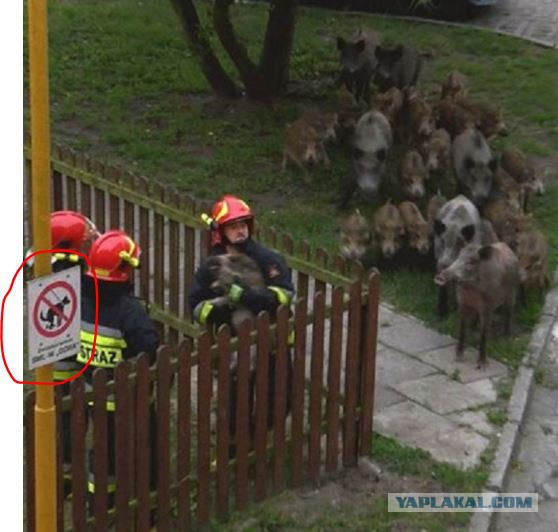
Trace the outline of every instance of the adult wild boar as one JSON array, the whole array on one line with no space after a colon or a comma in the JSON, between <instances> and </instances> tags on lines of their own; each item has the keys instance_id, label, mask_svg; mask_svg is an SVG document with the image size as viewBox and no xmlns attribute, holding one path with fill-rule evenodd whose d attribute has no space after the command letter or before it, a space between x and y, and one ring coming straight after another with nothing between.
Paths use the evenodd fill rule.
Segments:
<instances>
[{"instance_id":1,"label":"adult wild boar","mask_svg":"<svg viewBox=\"0 0 558 532\"><path fill-rule=\"evenodd\" d=\"M344 185L344 189L340 202L340 207L345 207L357 187L364 195L368 199L376 195L386 170L387 157L392 145L392 130L388 120L383 114L376 111L369 111L360 118L356 126L352 142L353 151L352 156L352 176Z\"/></svg>"},{"instance_id":2,"label":"adult wild boar","mask_svg":"<svg viewBox=\"0 0 558 532\"><path fill-rule=\"evenodd\" d=\"M421 60L418 51L413 45L401 44L393 48L389 48L377 46L375 50L375 55L377 62L376 74L374 78L374 82L382 93L393 87L402 88L416 85L417 80L421 69Z\"/></svg>"},{"instance_id":3,"label":"adult wild boar","mask_svg":"<svg viewBox=\"0 0 558 532\"><path fill-rule=\"evenodd\" d=\"M460 192L468 196L478 207L488 199L492 190L494 175L497 168L497 161L493 156L489 146L481 132L469 127L454 139L452 148L453 164Z\"/></svg>"},{"instance_id":4,"label":"adult wild boar","mask_svg":"<svg viewBox=\"0 0 558 532\"><path fill-rule=\"evenodd\" d=\"M375 72L377 65L377 61L375 53L376 48L379 42L379 37L377 33L370 29L359 29L348 41L341 37L337 37L337 48L339 52L339 58L341 70L340 78L347 88L354 96L357 101L365 100L368 103L370 99L370 82Z\"/></svg>"},{"instance_id":5,"label":"adult wild boar","mask_svg":"<svg viewBox=\"0 0 558 532\"><path fill-rule=\"evenodd\" d=\"M511 325L519 281L519 266L518 259L510 248L505 243L500 242L485 246L470 242L461 251L457 259L449 266L438 273L435 277L435 283L439 286L444 286L451 281L457 281L457 296L460 320L459 335L456 353L458 359L463 359L467 330L474 320L478 317L481 331L479 350L478 368L486 367L486 340L495 310L504 305L507 311L505 327L508 335L511 331Z\"/></svg>"},{"instance_id":6,"label":"adult wild boar","mask_svg":"<svg viewBox=\"0 0 558 532\"><path fill-rule=\"evenodd\" d=\"M437 271L439 272L445 269L456 260L461 250L468 242L480 244L481 240L481 222L479 212L473 203L463 195L459 195L443 205L438 211L434 223L434 250ZM447 286L440 286L438 293L438 300L437 311L439 317L444 317L448 310L448 293Z\"/></svg>"}]
</instances>

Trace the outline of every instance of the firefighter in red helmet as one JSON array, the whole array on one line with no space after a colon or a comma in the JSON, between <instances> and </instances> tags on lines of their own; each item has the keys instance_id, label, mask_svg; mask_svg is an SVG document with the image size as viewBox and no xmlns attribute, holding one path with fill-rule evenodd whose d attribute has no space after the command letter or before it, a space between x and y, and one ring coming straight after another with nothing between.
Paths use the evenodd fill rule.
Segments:
<instances>
[{"instance_id":1,"label":"firefighter in red helmet","mask_svg":"<svg viewBox=\"0 0 558 532\"><path fill-rule=\"evenodd\" d=\"M193 278L189 292L189 303L193 316L199 323L217 327L224 323L230 325L233 311L240 305L248 309L256 316L263 311L268 312L273 320L279 305L289 305L295 292L290 273L282 256L254 241L252 237L254 230L254 216L249 206L241 199L232 195L225 195L214 205L210 216L203 215L202 219L207 223L211 232L211 249L209 257L200 266ZM265 288L256 289L246 286L239 277L230 287L225 297L214 288L211 261L216 255L241 253L247 255L258 265L265 283ZM274 400L275 361L276 355L272 354L270 358L269 371L268 424L271 426ZM237 389L235 371L233 370L230 389L230 430L233 435L235 431ZM290 408L290 391L292 380L292 361L289 353L287 364L287 409ZM251 411L254 409L255 372L251 371L250 390Z\"/></svg>"},{"instance_id":2,"label":"firefighter in red helmet","mask_svg":"<svg viewBox=\"0 0 558 532\"><path fill-rule=\"evenodd\" d=\"M93 346L95 323L95 289L93 277L95 272L98 283L99 310L98 319L98 327L94 358L84 374L87 383L92 384L93 372L98 368L104 368L108 373L108 379L114 378L114 370L120 361L133 358L142 353L149 354L153 364L159 342L159 335L145 308L132 293L132 279L134 270L139 267L140 247L129 235L119 230L110 230L99 237L92 245L89 255L90 267L85 275L82 292L81 319L81 350L77 357L78 362L85 365L90 358ZM108 460L108 490L111 501L116 488L115 479L115 411L118 407L111 394L106 401L107 418ZM151 441L154 442L155 422L154 410L152 409L150 420ZM91 496L95 490L95 480L91 469L88 487ZM154 460L152 459L151 467L152 485L154 481Z\"/></svg>"},{"instance_id":3,"label":"firefighter in red helmet","mask_svg":"<svg viewBox=\"0 0 558 532\"><path fill-rule=\"evenodd\" d=\"M70 252L75 251L87 254L92 243L98 238L99 234L95 225L90 219L78 212L67 210L51 212L50 216L51 244L51 249L63 249L68 251L54 253L52 257L52 272L56 273L79 265L83 272L86 266L86 262L79 254ZM59 429L62 440L62 449L64 484L64 491L67 495L71 489L71 454L70 411L62 411ZM75 353L68 358L55 362L53 368L53 378L54 382L60 382L72 377L79 371L82 366L75 361ZM56 393L66 397L70 392L70 383L65 383L56 387ZM34 261L34 256L25 263L31 268ZM32 253L31 249L27 255Z\"/></svg>"}]
</instances>

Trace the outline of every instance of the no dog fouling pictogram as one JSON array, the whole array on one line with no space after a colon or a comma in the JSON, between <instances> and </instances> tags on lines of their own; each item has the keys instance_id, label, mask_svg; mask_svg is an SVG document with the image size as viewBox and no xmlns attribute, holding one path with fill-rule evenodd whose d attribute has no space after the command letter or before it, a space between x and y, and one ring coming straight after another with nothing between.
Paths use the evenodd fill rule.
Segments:
<instances>
[{"instance_id":1,"label":"no dog fouling pictogram","mask_svg":"<svg viewBox=\"0 0 558 532\"><path fill-rule=\"evenodd\" d=\"M80 331L80 268L77 266L58 273L31 281L28 285L28 299L30 312L28 320L29 330L29 368L34 368L76 355L80 347L79 337Z\"/></svg>"},{"instance_id":2,"label":"no dog fouling pictogram","mask_svg":"<svg viewBox=\"0 0 558 532\"><path fill-rule=\"evenodd\" d=\"M62 281L58 281L46 286L38 296L33 311L34 324L39 334L48 338L52 338L60 335L66 331L71 324L75 316L77 308L77 296L75 290L68 282Z\"/></svg>"}]
</instances>

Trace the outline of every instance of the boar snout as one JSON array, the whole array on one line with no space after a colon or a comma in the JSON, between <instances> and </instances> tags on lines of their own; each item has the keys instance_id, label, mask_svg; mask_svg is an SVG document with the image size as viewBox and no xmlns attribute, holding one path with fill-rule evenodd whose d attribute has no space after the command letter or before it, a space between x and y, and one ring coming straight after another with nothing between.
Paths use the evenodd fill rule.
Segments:
<instances>
[{"instance_id":1,"label":"boar snout","mask_svg":"<svg viewBox=\"0 0 558 532\"><path fill-rule=\"evenodd\" d=\"M436 275L434 278L434 283L438 286L445 286L449 280L448 276L446 271L444 270Z\"/></svg>"},{"instance_id":2,"label":"boar snout","mask_svg":"<svg viewBox=\"0 0 558 532\"><path fill-rule=\"evenodd\" d=\"M410 196L415 199L423 197L425 192L424 187L422 183L418 183L411 186L408 191Z\"/></svg>"},{"instance_id":3,"label":"boar snout","mask_svg":"<svg viewBox=\"0 0 558 532\"><path fill-rule=\"evenodd\" d=\"M428 252L430 247L428 243L423 243L418 246L418 250L419 254L424 255L426 255Z\"/></svg>"}]
</instances>

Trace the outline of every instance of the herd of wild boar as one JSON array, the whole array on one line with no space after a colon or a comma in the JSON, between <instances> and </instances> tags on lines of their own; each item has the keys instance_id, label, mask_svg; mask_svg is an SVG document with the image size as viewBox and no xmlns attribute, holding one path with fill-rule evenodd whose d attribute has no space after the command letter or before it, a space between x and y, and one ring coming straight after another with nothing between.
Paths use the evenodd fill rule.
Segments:
<instances>
[{"instance_id":1,"label":"herd of wild boar","mask_svg":"<svg viewBox=\"0 0 558 532\"><path fill-rule=\"evenodd\" d=\"M485 342L494 312L501 307L505 310L505 328L509 334L516 297L524 299L526 290L534 288L543 292L548 286L547 265L548 243L527 212L531 195L544 193L543 176L521 150L509 146L498 155L493 152L488 142L494 135L506 135L507 131L499 109L468 97L468 79L457 70L448 74L435 101L427 101L415 87L421 71L421 56L413 45L383 46L379 35L371 30L359 30L349 39L337 38L341 70L340 81L344 86L339 95L336 113L308 110L286 128L283 169L290 160L296 165L310 184L312 167L320 163L330 166L325 144L336 140L349 152L348 171L343 183L339 207L346 208L353 198L381 205L368 221L357 209L341 222L340 253L349 259L360 260L372 250L380 269L400 266L431 268L438 291L438 313L441 318L448 313L448 304L456 295L460 320L457 356L462 357L467 328L477 321L480 327L479 368L486 364Z\"/></svg>"}]
</instances>

